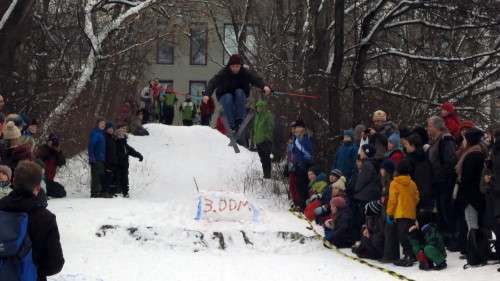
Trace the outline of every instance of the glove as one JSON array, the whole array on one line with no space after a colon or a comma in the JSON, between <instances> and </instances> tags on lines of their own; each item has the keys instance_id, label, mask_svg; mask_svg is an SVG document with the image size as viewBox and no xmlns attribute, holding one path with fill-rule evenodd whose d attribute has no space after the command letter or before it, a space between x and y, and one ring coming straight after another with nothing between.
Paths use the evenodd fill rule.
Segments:
<instances>
[{"instance_id":1,"label":"glove","mask_svg":"<svg viewBox=\"0 0 500 281\"><path fill-rule=\"evenodd\" d=\"M313 195L308 199L306 201L306 205L307 205L317 199L320 199L321 197L321 195L319 194L315 194Z\"/></svg>"},{"instance_id":2,"label":"glove","mask_svg":"<svg viewBox=\"0 0 500 281\"><path fill-rule=\"evenodd\" d=\"M314 213L316 216L320 216L326 212L327 210L326 206L323 205L323 206L318 207L314 209Z\"/></svg>"},{"instance_id":3,"label":"glove","mask_svg":"<svg viewBox=\"0 0 500 281\"><path fill-rule=\"evenodd\" d=\"M392 217L388 216L386 218L386 223L389 225L393 225L394 223L394 221Z\"/></svg>"},{"instance_id":4,"label":"glove","mask_svg":"<svg viewBox=\"0 0 500 281\"><path fill-rule=\"evenodd\" d=\"M139 155L139 158L138 158L141 163L144 159L142 155Z\"/></svg>"}]
</instances>

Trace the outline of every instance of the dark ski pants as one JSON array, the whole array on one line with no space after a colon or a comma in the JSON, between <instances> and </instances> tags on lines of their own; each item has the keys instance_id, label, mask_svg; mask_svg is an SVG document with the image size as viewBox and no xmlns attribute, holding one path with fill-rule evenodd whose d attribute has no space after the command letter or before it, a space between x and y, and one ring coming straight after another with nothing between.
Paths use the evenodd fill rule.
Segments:
<instances>
[{"instance_id":1,"label":"dark ski pants","mask_svg":"<svg viewBox=\"0 0 500 281\"><path fill-rule=\"evenodd\" d=\"M402 247L404 256L413 257L414 257L411 245L409 239L409 230L411 226L415 224L414 220L410 219L397 219L396 218L395 223L397 230L397 232L398 240Z\"/></svg>"},{"instance_id":2,"label":"dark ski pants","mask_svg":"<svg viewBox=\"0 0 500 281\"><path fill-rule=\"evenodd\" d=\"M170 106L164 106L162 109L162 122L167 125L171 125L173 124L174 114L174 107Z\"/></svg>"},{"instance_id":3,"label":"dark ski pants","mask_svg":"<svg viewBox=\"0 0 500 281\"><path fill-rule=\"evenodd\" d=\"M102 190L102 185L104 173L104 163L102 162L92 162L94 163L90 163L91 173L91 197L99 196L101 194Z\"/></svg>"},{"instance_id":4,"label":"dark ski pants","mask_svg":"<svg viewBox=\"0 0 500 281\"><path fill-rule=\"evenodd\" d=\"M234 93L228 93L224 94L220 97L219 101L223 108L225 116L226 116L231 129L236 130L237 120L241 123L245 119L246 115L246 99L247 99L245 91L241 89L236 89Z\"/></svg>"},{"instance_id":5,"label":"dark ski pants","mask_svg":"<svg viewBox=\"0 0 500 281\"><path fill-rule=\"evenodd\" d=\"M272 152L272 142L270 141L265 141L257 145L258 156L259 155L262 166L264 177L264 178L269 179L271 178L271 171L272 165L271 167L272 162L270 156Z\"/></svg>"},{"instance_id":6,"label":"dark ski pants","mask_svg":"<svg viewBox=\"0 0 500 281\"><path fill-rule=\"evenodd\" d=\"M115 183L117 187L117 191L122 193L123 195L127 195L129 192L129 167L127 166L118 166L115 170L116 175L115 176Z\"/></svg>"},{"instance_id":7,"label":"dark ski pants","mask_svg":"<svg viewBox=\"0 0 500 281\"><path fill-rule=\"evenodd\" d=\"M456 242L456 235L457 237L456 229L457 221L455 217L455 208L452 197L453 193L454 185L454 181L447 181L433 184L433 190L436 195L436 200L439 217L439 223L440 229L443 234L447 239L444 241L451 243Z\"/></svg>"},{"instance_id":8,"label":"dark ski pants","mask_svg":"<svg viewBox=\"0 0 500 281\"><path fill-rule=\"evenodd\" d=\"M309 182L308 178L307 171L309 167L296 167L295 173L296 177L296 182L297 190L300 195L300 202L299 207L303 210L306 206L305 201L309 198L308 194L309 188L308 189Z\"/></svg>"},{"instance_id":9,"label":"dark ski pants","mask_svg":"<svg viewBox=\"0 0 500 281\"><path fill-rule=\"evenodd\" d=\"M364 211L365 206L368 202L355 199L353 199L352 202L353 222L352 222L354 229L354 235L355 240L359 240L361 236L361 229L365 222L365 218Z\"/></svg>"},{"instance_id":10,"label":"dark ski pants","mask_svg":"<svg viewBox=\"0 0 500 281\"><path fill-rule=\"evenodd\" d=\"M388 260L395 261L400 259L400 248L398 238L398 230L396 224L391 224L385 223L384 232L384 249L383 258L384 260ZM384 217L386 217L385 210L384 212Z\"/></svg>"},{"instance_id":11,"label":"dark ski pants","mask_svg":"<svg viewBox=\"0 0 500 281\"><path fill-rule=\"evenodd\" d=\"M201 116L201 125L204 126L210 126L211 118L212 118L212 114L204 115L203 113Z\"/></svg>"}]
</instances>

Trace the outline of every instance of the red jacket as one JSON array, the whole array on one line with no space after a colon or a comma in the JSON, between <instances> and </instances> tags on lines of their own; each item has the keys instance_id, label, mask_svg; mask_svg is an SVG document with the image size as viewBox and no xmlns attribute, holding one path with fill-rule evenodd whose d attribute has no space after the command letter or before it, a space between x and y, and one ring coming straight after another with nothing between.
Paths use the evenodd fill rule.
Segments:
<instances>
[{"instance_id":1,"label":"red jacket","mask_svg":"<svg viewBox=\"0 0 500 281\"><path fill-rule=\"evenodd\" d=\"M40 159L44 162L45 166L45 175L47 179L53 181L55 177L58 167L65 165L66 161L64 154L60 150L56 150L52 148L46 144L44 144L38 148L36 153L36 157Z\"/></svg>"},{"instance_id":2,"label":"red jacket","mask_svg":"<svg viewBox=\"0 0 500 281\"><path fill-rule=\"evenodd\" d=\"M392 152L391 152L388 158L389 160L393 161L396 167L398 166L401 161L404 157L404 155L400 150L396 150Z\"/></svg>"},{"instance_id":3,"label":"red jacket","mask_svg":"<svg viewBox=\"0 0 500 281\"><path fill-rule=\"evenodd\" d=\"M200 111L203 116L204 114L204 116L213 114L215 110L215 106L214 102L212 98L210 98L207 103L203 103L203 101L200 106Z\"/></svg>"},{"instance_id":4,"label":"red jacket","mask_svg":"<svg viewBox=\"0 0 500 281\"><path fill-rule=\"evenodd\" d=\"M453 135L456 139L460 134L460 128L461 126L459 118L457 113L454 112L447 115L447 116L443 118L448 129L451 135Z\"/></svg>"},{"instance_id":5,"label":"red jacket","mask_svg":"<svg viewBox=\"0 0 500 281\"><path fill-rule=\"evenodd\" d=\"M217 119L216 124L216 129L223 134L226 135L226 130L224 124L224 123L221 116L220 115Z\"/></svg>"}]
</instances>

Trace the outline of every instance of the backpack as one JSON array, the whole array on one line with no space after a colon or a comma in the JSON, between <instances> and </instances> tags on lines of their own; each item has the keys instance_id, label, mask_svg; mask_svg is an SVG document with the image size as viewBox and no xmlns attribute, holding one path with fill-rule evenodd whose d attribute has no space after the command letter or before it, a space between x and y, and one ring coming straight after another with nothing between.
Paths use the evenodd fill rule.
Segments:
<instances>
[{"instance_id":1,"label":"backpack","mask_svg":"<svg viewBox=\"0 0 500 281\"><path fill-rule=\"evenodd\" d=\"M471 229L468 234L466 248L466 257L467 263L464 267L464 269L474 266L482 266L487 264L487 259L489 255L490 251L489 236L486 230L482 229Z\"/></svg>"},{"instance_id":2,"label":"backpack","mask_svg":"<svg viewBox=\"0 0 500 281\"><path fill-rule=\"evenodd\" d=\"M37 281L37 271L32 258L32 245L28 233L28 215L25 213L13 213L0 211L0 280L5 281Z\"/></svg>"}]
</instances>

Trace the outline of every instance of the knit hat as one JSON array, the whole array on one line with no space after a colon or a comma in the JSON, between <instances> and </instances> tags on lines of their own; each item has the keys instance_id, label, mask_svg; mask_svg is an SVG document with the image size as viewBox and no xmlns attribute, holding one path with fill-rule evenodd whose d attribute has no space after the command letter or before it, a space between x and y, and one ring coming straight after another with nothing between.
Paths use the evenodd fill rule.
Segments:
<instances>
[{"instance_id":1,"label":"knit hat","mask_svg":"<svg viewBox=\"0 0 500 281\"><path fill-rule=\"evenodd\" d=\"M114 124L111 122L107 122L105 126L105 130L112 128L114 128Z\"/></svg>"},{"instance_id":2,"label":"knit hat","mask_svg":"<svg viewBox=\"0 0 500 281\"><path fill-rule=\"evenodd\" d=\"M453 104L449 102L446 102L441 105L441 109L451 113L455 111L454 105Z\"/></svg>"},{"instance_id":3,"label":"knit hat","mask_svg":"<svg viewBox=\"0 0 500 281\"><path fill-rule=\"evenodd\" d=\"M306 127L305 122L301 119L297 119L299 120L296 120L293 127L296 128L296 127L300 127L304 128Z\"/></svg>"},{"instance_id":4,"label":"knit hat","mask_svg":"<svg viewBox=\"0 0 500 281\"><path fill-rule=\"evenodd\" d=\"M413 133L418 134L420 137L423 145L427 144L429 141L429 137L427 132L425 128L420 126L416 126L413 130Z\"/></svg>"},{"instance_id":5,"label":"knit hat","mask_svg":"<svg viewBox=\"0 0 500 281\"><path fill-rule=\"evenodd\" d=\"M385 121L383 122L387 121L387 115L384 111L380 110L378 110L374 112L372 120L375 121Z\"/></svg>"},{"instance_id":6,"label":"knit hat","mask_svg":"<svg viewBox=\"0 0 500 281\"><path fill-rule=\"evenodd\" d=\"M375 156L376 150L374 146L370 144L364 144L361 148L364 152L368 158L373 158Z\"/></svg>"},{"instance_id":7,"label":"knit hat","mask_svg":"<svg viewBox=\"0 0 500 281\"><path fill-rule=\"evenodd\" d=\"M242 64L241 57L239 54L234 54L230 56L228 63L229 67L231 65L240 65Z\"/></svg>"},{"instance_id":8,"label":"knit hat","mask_svg":"<svg viewBox=\"0 0 500 281\"><path fill-rule=\"evenodd\" d=\"M381 167L381 169L383 169L389 174L394 174L394 172L396 169L395 163L392 160L386 159L382 162Z\"/></svg>"},{"instance_id":9,"label":"knit hat","mask_svg":"<svg viewBox=\"0 0 500 281\"><path fill-rule=\"evenodd\" d=\"M3 131L3 137L6 141L7 140L17 139L21 137L21 132L19 128L17 127L13 121L8 121L6 125L4 126Z\"/></svg>"},{"instance_id":10,"label":"knit hat","mask_svg":"<svg viewBox=\"0 0 500 281\"><path fill-rule=\"evenodd\" d=\"M345 130L343 134L343 136L347 136L351 138L352 140L354 137L354 133L352 129L347 129L349 130Z\"/></svg>"},{"instance_id":11,"label":"knit hat","mask_svg":"<svg viewBox=\"0 0 500 281\"><path fill-rule=\"evenodd\" d=\"M322 173L321 169L320 169L317 167L312 167L307 171L312 172L317 176L321 174Z\"/></svg>"},{"instance_id":12,"label":"knit hat","mask_svg":"<svg viewBox=\"0 0 500 281\"><path fill-rule=\"evenodd\" d=\"M400 137L399 133L394 133L390 135L388 139L389 143L393 144L396 147L400 147Z\"/></svg>"},{"instance_id":13,"label":"knit hat","mask_svg":"<svg viewBox=\"0 0 500 281\"><path fill-rule=\"evenodd\" d=\"M374 201L372 201L367 203L365 206L365 215L368 216L376 216L380 215L383 206L381 202L378 200Z\"/></svg>"},{"instance_id":14,"label":"knit hat","mask_svg":"<svg viewBox=\"0 0 500 281\"><path fill-rule=\"evenodd\" d=\"M334 188L336 188L340 190L345 191L346 189L346 183L347 181L345 177L343 176L342 176L331 186Z\"/></svg>"},{"instance_id":15,"label":"knit hat","mask_svg":"<svg viewBox=\"0 0 500 281\"><path fill-rule=\"evenodd\" d=\"M412 133L410 129L406 127L402 127L399 131L399 134L401 139L405 139L411 135Z\"/></svg>"},{"instance_id":16,"label":"knit hat","mask_svg":"<svg viewBox=\"0 0 500 281\"><path fill-rule=\"evenodd\" d=\"M484 135L484 133L483 131L479 129L474 127L475 128L468 129L465 134L465 139L466 139L468 144L471 145L475 145L479 144L481 140Z\"/></svg>"},{"instance_id":17,"label":"knit hat","mask_svg":"<svg viewBox=\"0 0 500 281\"><path fill-rule=\"evenodd\" d=\"M347 204L345 199L341 196L337 196L332 198L330 204L338 209L342 209L347 207Z\"/></svg>"},{"instance_id":18,"label":"knit hat","mask_svg":"<svg viewBox=\"0 0 500 281\"><path fill-rule=\"evenodd\" d=\"M397 167L397 171L399 175L409 175L411 171L412 166L411 162L407 159L402 159Z\"/></svg>"},{"instance_id":19,"label":"knit hat","mask_svg":"<svg viewBox=\"0 0 500 281\"><path fill-rule=\"evenodd\" d=\"M474 128L475 126L474 122L470 120L463 120L461 125L460 130L461 131L465 129L467 129Z\"/></svg>"},{"instance_id":20,"label":"knit hat","mask_svg":"<svg viewBox=\"0 0 500 281\"><path fill-rule=\"evenodd\" d=\"M343 175L342 171L341 171L338 169L334 169L330 171L330 175L333 175L337 177L338 178L343 177Z\"/></svg>"},{"instance_id":21,"label":"knit hat","mask_svg":"<svg viewBox=\"0 0 500 281\"><path fill-rule=\"evenodd\" d=\"M12 175L12 171L10 167L5 165L0 165L0 173L1 173L5 174L8 178L8 181L11 181Z\"/></svg>"},{"instance_id":22,"label":"knit hat","mask_svg":"<svg viewBox=\"0 0 500 281\"><path fill-rule=\"evenodd\" d=\"M16 114L8 114L5 120L6 124L7 123L10 121L14 122L15 126L19 127L17 128L22 128L24 123L24 121L20 115Z\"/></svg>"}]
</instances>

